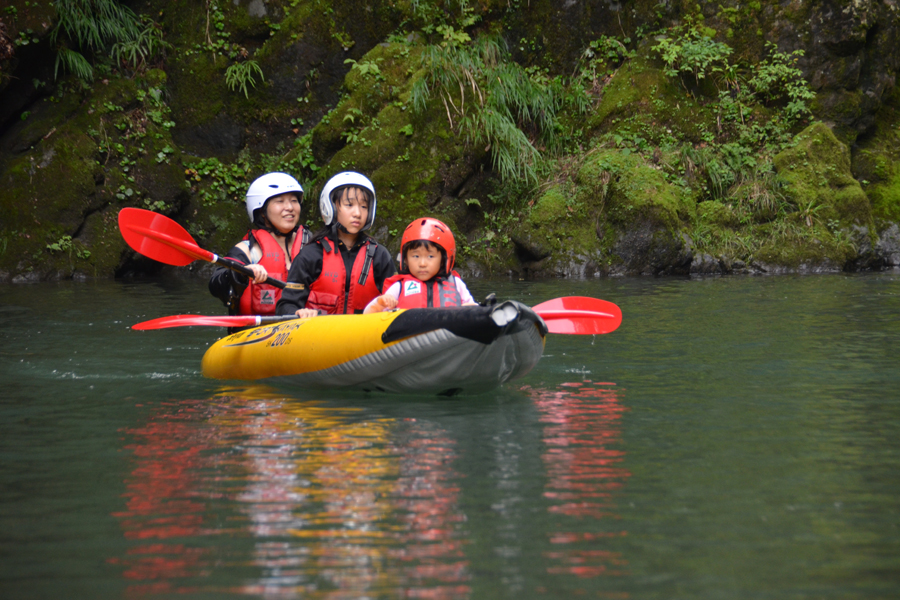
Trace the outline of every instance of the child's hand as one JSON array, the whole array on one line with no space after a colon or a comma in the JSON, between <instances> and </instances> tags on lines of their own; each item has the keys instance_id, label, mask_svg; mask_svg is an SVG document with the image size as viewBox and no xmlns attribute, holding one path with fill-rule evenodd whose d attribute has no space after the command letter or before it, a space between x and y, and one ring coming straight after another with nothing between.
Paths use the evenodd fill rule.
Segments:
<instances>
[{"instance_id":1,"label":"child's hand","mask_svg":"<svg viewBox=\"0 0 900 600\"><path fill-rule=\"evenodd\" d=\"M364 310L364 314L369 314L386 311L395 308L398 302L397 299L389 295L383 295L378 297Z\"/></svg>"},{"instance_id":2,"label":"child's hand","mask_svg":"<svg viewBox=\"0 0 900 600\"><path fill-rule=\"evenodd\" d=\"M254 273L253 281L259 284L265 282L268 276L266 269L262 265L256 264L251 264L246 266Z\"/></svg>"},{"instance_id":3,"label":"child's hand","mask_svg":"<svg viewBox=\"0 0 900 600\"><path fill-rule=\"evenodd\" d=\"M380 296L377 300L377 302L380 307L382 312L396 308L398 303L398 299L388 294Z\"/></svg>"}]
</instances>

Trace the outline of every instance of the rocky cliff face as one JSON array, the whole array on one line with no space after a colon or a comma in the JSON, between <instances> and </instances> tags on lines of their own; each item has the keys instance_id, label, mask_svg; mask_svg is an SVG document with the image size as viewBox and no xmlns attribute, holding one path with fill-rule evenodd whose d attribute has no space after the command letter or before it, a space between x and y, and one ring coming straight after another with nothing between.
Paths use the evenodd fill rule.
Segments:
<instances>
[{"instance_id":1,"label":"rocky cliff face","mask_svg":"<svg viewBox=\"0 0 900 600\"><path fill-rule=\"evenodd\" d=\"M491 0L475 5L452 2L261 0L190 2L130 1L146 40L157 34L157 47L78 44L53 5L13 0L0 14L0 281L123 275L160 268L127 249L117 231L116 214L124 206L150 208L182 221L202 246L224 253L245 231L242 197L252 178L270 169L290 170L307 188L304 218L316 227L315 198L325 178L349 167L369 173L380 192L375 236L394 250L408 220L431 213L452 223L460 240L463 269L473 274L514 272L531 276L591 276L623 273L670 274L797 269L881 268L894 266L893 237L900 214L898 43L900 4L891 0L759 2L571 2ZM57 65L59 53L75 49L94 67L91 81ZM804 102L791 90L790 68L798 68L816 97Z\"/></svg>"}]
</instances>

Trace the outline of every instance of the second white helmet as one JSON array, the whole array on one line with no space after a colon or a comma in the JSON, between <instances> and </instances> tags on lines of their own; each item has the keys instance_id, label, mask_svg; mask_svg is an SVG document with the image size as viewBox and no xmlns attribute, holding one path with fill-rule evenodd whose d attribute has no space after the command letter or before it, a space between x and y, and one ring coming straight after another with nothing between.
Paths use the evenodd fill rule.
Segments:
<instances>
[{"instance_id":1,"label":"second white helmet","mask_svg":"<svg viewBox=\"0 0 900 600\"><path fill-rule=\"evenodd\" d=\"M367 177L357 172L347 171L336 174L328 180L320 194L319 203L320 213L326 226L331 225L335 218L334 205L331 198L332 192L340 188L348 186L357 186L367 190L371 193L372 199L369 209L367 219L361 230L365 231L371 227L374 221L376 210L376 197L374 185Z\"/></svg>"},{"instance_id":2,"label":"second white helmet","mask_svg":"<svg viewBox=\"0 0 900 600\"><path fill-rule=\"evenodd\" d=\"M302 203L303 189L296 179L286 173L278 172L272 172L261 176L252 182L246 195L246 207L250 222L254 221L254 211L262 207L268 199L282 194L292 192L298 194L298 198Z\"/></svg>"}]
</instances>

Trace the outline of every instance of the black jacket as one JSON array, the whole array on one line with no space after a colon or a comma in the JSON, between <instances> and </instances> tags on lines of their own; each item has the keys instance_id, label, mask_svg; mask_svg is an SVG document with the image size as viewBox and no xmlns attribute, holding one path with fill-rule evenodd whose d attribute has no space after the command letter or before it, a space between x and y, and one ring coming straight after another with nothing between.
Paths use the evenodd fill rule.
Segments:
<instances>
[{"instance_id":1,"label":"black jacket","mask_svg":"<svg viewBox=\"0 0 900 600\"><path fill-rule=\"evenodd\" d=\"M239 300L249 282L248 277L225 267L217 267L210 278L208 287L211 294L222 301L228 308L228 313L234 315L239 314ZM240 248L233 246L226 255L226 258L234 259L243 265L249 264L250 260Z\"/></svg>"},{"instance_id":2,"label":"black jacket","mask_svg":"<svg viewBox=\"0 0 900 600\"><path fill-rule=\"evenodd\" d=\"M293 262L288 275L288 282L305 284L302 290L285 289L276 307L276 314L281 315L294 314L298 309L305 308L312 283L316 281L322 272L324 248L317 239L305 246ZM371 274L375 277L375 283L379 291L383 291L383 282L396 273L393 262L387 250L379 244L373 258ZM349 250L341 243L334 232L329 232L326 236L341 252L346 273L345 290L349 290L352 268L357 255L364 244L369 238L363 234L359 235L353 247Z\"/></svg>"}]
</instances>

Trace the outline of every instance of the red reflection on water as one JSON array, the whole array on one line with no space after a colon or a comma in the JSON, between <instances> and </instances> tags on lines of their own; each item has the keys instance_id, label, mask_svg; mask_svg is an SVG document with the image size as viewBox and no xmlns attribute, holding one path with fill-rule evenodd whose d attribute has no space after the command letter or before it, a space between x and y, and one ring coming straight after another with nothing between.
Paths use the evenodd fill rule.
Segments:
<instances>
[{"instance_id":1,"label":"red reflection on water","mask_svg":"<svg viewBox=\"0 0 900 600\"><path fill-rule=\"evenodd\" d=\"M198 479L207 461L202 454L210 445L211 430L198 428L197 424L209 419L210 408L201 401L192 400L169 406L146 425L126 432L136 440L134 444L125 447L133 452L135 466L126 482L126 510L112 514L119 519L126 539L143 541L142 545L130 548L125 558L111 558L107 562L124 566L123 578L152 583L136 584L128 588L128 594L152 594L172 591L170 580L195 576L205 569L207 550L180 544L165 544L154 541L175 538L187 538L208 533L204 523L207 506L198 493L200 486Z\"/></svg>"},{"instance_id":2,"label":"red reflection on water","mask_svg":"<svg viewBox=\"0 0 900 600\"><path fill-rule=\"evenodd\" d=\"M558 518L555 522L560 530L549 533L549 542L560 549L545 553L548 573L586 578L623 575L627 563L618 552L603 548L614 540L628 535L615 524L618 518L612 494L621 488L631 474L619 465L626 454L622 448L620 421L625 408L620 404L620 394L612 383L584 381L561 384L559 390L526 389L532 396L545 424L543 438L546 448L542 457L549 477L543 494L551 503L547 510Z\"/></svg>"},{"instance_id":3,"label":"red reflection on water","mask_svg":"<svg viewBox=\"0 0 900 600\"><path fill-rule=\"evenodd\" d=\"M390 555L400 562L404 585L397 590L402 596L438 600L469 597L471 590L467 583L470 579L469 564L464 555L465 540L461 536L458 525L466 520L457 507L460 490L455 481L459 478L450 466L456 458L455 441L438 431L431 430L427 425L408 421L400 450L400 477L394 492L398 506L402 511L400 519L403 524L398 540L398 546Z\"/></svg>"},{"instance_id":4,"label":"red reflection on water","mask_svg":"<svg viewBox=\"0 0 900 600\"><path fill-rule=\"evenodd\" d=\"M182 593L193 590L285 597L347 598L394 595L441 600L469 596L469 577L460 525L464 519L458 508L458 476L454 471L455 441L429 423L388 419L360 422L352 409L337 410L263 394L249 398L225 396L167 404L140 427L129 430L134 467L126 481L125 510L115 513L127 538L137 544L123 556L109 559L108 563L122 566L123 577L133 582L125 595ZM227 569L230 582L238 571L240 584L221 587L219 572ZM250 545L228 541L249 536L256 540ZM210 536L223 536L220 543L210 543Z\"/></svg>"}]
</instances>

